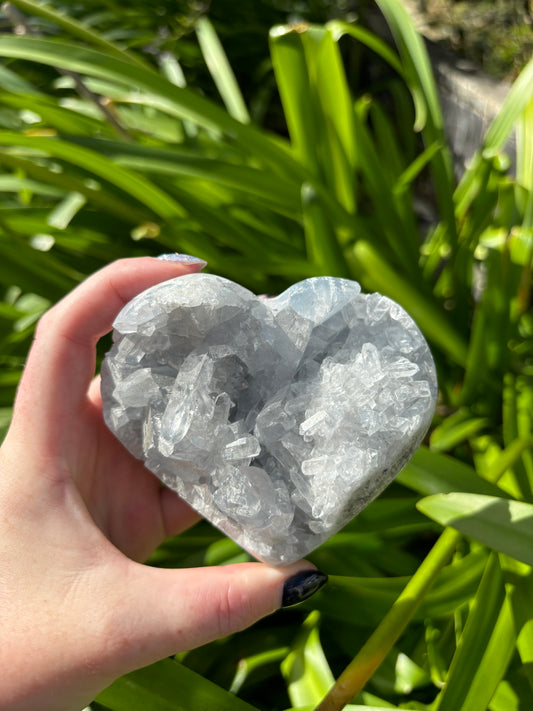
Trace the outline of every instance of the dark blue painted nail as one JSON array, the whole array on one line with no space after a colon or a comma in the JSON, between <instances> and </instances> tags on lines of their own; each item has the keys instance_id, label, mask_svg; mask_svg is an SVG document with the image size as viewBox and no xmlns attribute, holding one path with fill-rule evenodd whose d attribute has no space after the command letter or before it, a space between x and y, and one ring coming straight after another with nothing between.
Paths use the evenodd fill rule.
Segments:
<instances>
[{"instance_id":1,"label":"dark blue painted nail","mask_svg":"<svg viewBox=\"0 0 533 711\"><path fill-rule=\"evenodd\" d=\"M308 570L299 573L285 581L283 589L282 603L282 607L288 607L299 603L307 599L317 592L328 580L328 576L320 571L314 570Z\"/></svg>"}]
</instances>

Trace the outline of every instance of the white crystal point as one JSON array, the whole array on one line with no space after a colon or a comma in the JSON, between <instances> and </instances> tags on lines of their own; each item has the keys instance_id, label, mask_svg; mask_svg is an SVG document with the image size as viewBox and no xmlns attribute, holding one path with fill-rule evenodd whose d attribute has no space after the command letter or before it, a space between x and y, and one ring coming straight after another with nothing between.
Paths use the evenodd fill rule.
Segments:
<instances>
[{"instance_id":1,"label":"white crystal point","mask_svg":"<svg viewBox=\"0 0 533 711\"><path fill-rule=\"evenodd\" d=\"M418 327L399 305L379 294L362 294L358 284L349 280L325 277L304 280L274 299L262 299L229 280L209 274L190 274L152 287L129 302L115 320L114 344L102 365L102 392L105 422L121 442L170 488L254 556L273 565L287 564L303 557L344 526L391 482L420 444L430 424L438 393L433 357Z\"/></svg>"}]
</instances>

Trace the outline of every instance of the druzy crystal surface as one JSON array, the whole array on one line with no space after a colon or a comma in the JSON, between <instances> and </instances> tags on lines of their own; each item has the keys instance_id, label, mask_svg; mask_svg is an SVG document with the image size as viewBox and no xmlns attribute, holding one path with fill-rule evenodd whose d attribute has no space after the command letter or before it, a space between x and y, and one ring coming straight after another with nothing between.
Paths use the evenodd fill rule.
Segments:
<instances>
[{"instance_id":1,"label":"druzy crystal surface","mask_svg":"<svg viewBox=\"0 0 533 711\"><path fill-rule=\"evenodd\" d=\"M275 565L290 563L307 554L345 525L388 485L418 447L431 422L438 390L432 355L417 326L400 306L380 294L362 294L356 281L326 277L304 280L274 299L262 299L229 280L209 274L193 274L155 285L129 302L114 321L114 343L102 366L102 393L106 423L127 449L168 486L255 557Z\"/></svg>"}]
</instances>

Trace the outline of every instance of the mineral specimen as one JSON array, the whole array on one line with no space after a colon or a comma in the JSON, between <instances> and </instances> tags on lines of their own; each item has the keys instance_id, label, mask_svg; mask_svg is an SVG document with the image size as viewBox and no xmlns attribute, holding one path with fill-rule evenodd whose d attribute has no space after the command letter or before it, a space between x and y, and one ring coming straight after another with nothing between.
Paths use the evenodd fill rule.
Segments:
<instances>
[{"instance_id":1,"label":"mineral specimen","mask_svg":"<svg viewBox=\"0 0 533 711\"><path fill-rule=\"evenodd\" d=\"M431 422L438 390L432 355L417 326L401 307L381 294L362 294L357 282L327 277L304 280L274 299L261 299L236 283L208 274L193 274L155 285L129 302L114 321L114 343L102 366L102 391L105 421L125 447L170 488L254 556L273 565L287 564L307 554L346 524L388 485L416 450Z\"/></svg>"}]
</instances>

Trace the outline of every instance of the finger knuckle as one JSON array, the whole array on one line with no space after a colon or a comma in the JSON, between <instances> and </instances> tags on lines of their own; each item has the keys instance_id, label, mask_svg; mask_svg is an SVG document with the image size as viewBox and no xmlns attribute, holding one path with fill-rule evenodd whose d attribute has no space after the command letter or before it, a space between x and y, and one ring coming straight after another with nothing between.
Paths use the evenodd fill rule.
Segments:
<instances>
[{"instance_id":1,"label":"finger knuckle","mask_svg":"<svg viewBox=\"0 0 533 711\"><path fill-rule=\"evenodd\" d=\"M216 616L220 636L225 636L233 632L240 631L249 625L254 620L251 620L251 606L249 597L243 589L230 583L220 591L217 599Z\"/></svg>"}]
</instances>

